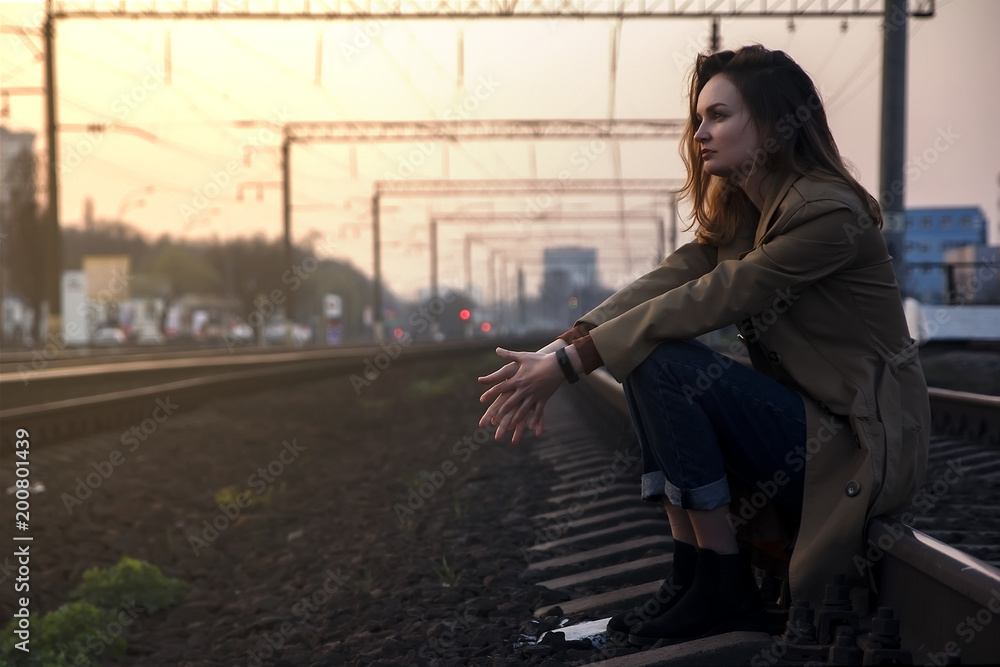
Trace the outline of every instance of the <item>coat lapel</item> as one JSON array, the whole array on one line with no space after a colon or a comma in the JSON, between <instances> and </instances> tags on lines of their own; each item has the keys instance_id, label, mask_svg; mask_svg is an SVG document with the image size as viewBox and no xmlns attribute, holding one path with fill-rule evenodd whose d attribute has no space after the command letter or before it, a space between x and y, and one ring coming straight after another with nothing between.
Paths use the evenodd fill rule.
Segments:
<instances>
[{"instance_id":1,"label":"coat lapel","mask_svg":"<svg viewBox=\"0 0 1000 667\"><path fill-rule=\"evenodd\" d=\"M753 247L757 247L770 225L771 219L790 188L802 175L795 172L787 172L778 176L775 182L780 183L778 187L772 191L770 196L765 200L761 216L758 222L756 234L754 240Z\"/></svg>"}]
</instances>

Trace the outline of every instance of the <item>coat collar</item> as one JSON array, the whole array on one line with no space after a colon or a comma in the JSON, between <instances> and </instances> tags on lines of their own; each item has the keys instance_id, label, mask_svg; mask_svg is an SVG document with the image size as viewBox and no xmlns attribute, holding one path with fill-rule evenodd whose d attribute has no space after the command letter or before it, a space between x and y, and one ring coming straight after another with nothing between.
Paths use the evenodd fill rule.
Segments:
<instances>
[{"instance_id":1,"label":"coat collar","mask_svg":"<svg viewBox=\"0 0 1000 667\"><path fill-rule=\"evenodd\" d=\"M803 175L793 171L785 171L777 173L774 182L779 185L773 188L764 202L761 215L759 219L753 245L757 247L770 225L771 220L781 202L791 187Z\"/></svg>"}]
</instances>

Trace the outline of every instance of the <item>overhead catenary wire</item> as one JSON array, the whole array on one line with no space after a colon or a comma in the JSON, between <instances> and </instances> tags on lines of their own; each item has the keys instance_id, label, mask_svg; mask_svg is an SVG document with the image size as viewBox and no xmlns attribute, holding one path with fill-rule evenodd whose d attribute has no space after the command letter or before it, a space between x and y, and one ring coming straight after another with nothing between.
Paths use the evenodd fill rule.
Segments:
<instances>
[{"instance_id":1,"label":"overhead catenary wire","mask_svg":"<svg viewBox=\"0 0 1000 667\"><path fill-rule=\"evenodd\" d=\"M212 24L213 29L227 39L235 46L262 62L291 78L300 80L311 89L319 89L329 109L334 115L344 118L351 117L325 86L318 85L315 80L294 69L289 67L257 48L247 43L241 38L235 35L216 22ZM332 161L349 173L350 168L348 164L331 158L311 144L307 143L300 143L307 151Z\"/></svg>"},{"instance_id":2,"label":"overhead catenary wire","mask_svg":"<svg viewBox=\"0 0 1000 667\"><path fill-rule=\"evenodd\" d=\"M881 65L881 59L874 58L875 52L881 52L883 31L880 26L861 63L847 79L837 92L830 97L826 104L828 109L835 106L853 85L855 89L842 102L848 103L864 90L876 77L881 76L881 67L877 68L870 72L862 79L861 75L869 70L876 64ZM909 28L909 39L915 37L926 24L926 22L914 22ZM938 9L946 3L938 0Z\"/></svg>"},{"instance_id":3,"label":"overhead catenary wire","mask_svg":"<svg viewBox=\"0 0 1000 667\"><path fill-rule=\"evenodd\" d=\"M178 85L170 85L171 90L181 101L185 102L194 113L204 119L206 123L219 129L219 134L238 146L243 147L248 146L248 141L232 132L228 127L201 109L199 105L185 92ZM196 76L185 70L176 70L189 81L214 94L221 96L223 101L244 111L251 117L257 115L254 111L222 94L214 87L206 83ZM105 21L99 24L107 30L114 33L143 51L157 57L161 55L152 48L129 35L112 27ZM218 165L218 155L203 155L199 157L210 164ZM280 170L280 160L275 150L275 160L271 167L274 172ZM306 199L314 199L307 196Z\"/></svg>"},{"instance_id":4,"label":"overhead catenary wire","mask_svg":"<svg viewBox=\"0 0 1000 667\"><path fill-rule=\"evenodd\" d=\"M417 36L409 24L403 23L408 33L410 43L415 44L424 54L427 60L431 62L439 72L445 75L448 79L452 79L452 72L448 71L446 67L442 65ZM511 177L515 177L519 175L506 161L502 156L493 143L488 143L487 147L501 166ZM463 50L460 66L463 71L463 75L456 77L456 92L460 93L469 91L464 84L464 52ZM460 42L464 50L464 37L462 37ZM463 146L460 148L468 154L467 149ZM435 114L435 117L440 117L440 114Z\"/></svg>"},{"instance_id":5,"label":"overhead catenary wire","mask_svg":"<svg viewBox=\"0 0 1000 667\"><path fill-rule=\"evenodd\" d=\"M221 134L226 136L235 144L241 147L246 144L244 138L238 136L227 127L219 122L209 114L201 109L199 105L185 92L174 83L170 88L172 92L188 104L192 111L203 118L210 125L219 129ZM219 96L226 102L240 108L252 117L257 116L255 112L222 94L214 87L203 81L198 77L185 70L173 68L174 74L181 73L193 83L215 95ZM106 19L98 23L104 28L116 34L145 52L151 55L158 57L162 55L147 45L137 40L133 37L111 26ZM280 168L280 161L275 164L275 169Z\"/></svg>"},{"instance_id":6,"label":"overhead catenary wire","mask_svg":"<svg viewBox=\"0 0 1000 667\"><path fill-rule=\"evenodd\" d=\"M396 58L382 40L375 40L382 53L386 55L389 63L397 72L414 95L425 107L431 117L437 117L436 111L416 86ZM467 158L475 167L479 169L483 176L491 176L490 171L468 151L469 150L459 143L458 148L464 152Z\"/></svg>"}]
</instances>

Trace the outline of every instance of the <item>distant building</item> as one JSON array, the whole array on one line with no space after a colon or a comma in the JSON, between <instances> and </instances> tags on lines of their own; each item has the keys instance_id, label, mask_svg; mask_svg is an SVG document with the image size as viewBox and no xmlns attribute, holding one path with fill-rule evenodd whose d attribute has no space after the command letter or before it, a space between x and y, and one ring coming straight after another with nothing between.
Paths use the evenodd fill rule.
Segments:
<instances>
[{"instance_id":1,"label":"distant building","mask_svg":"<svg viewBox=\"0 0 1000 667\"><path fill-rule=\"evenodd\" d=\"M905 212L904 252L905 276L898 278L909 296L923 303L941 304L945 302L948 288L948 271L945 265L945 253L966 246L985 247L987 240L987 223L983 211L977 207L955 208L914 208Z\"/></svg>"},{"instance_id":2,"label":"distant building","mask_svg":"<svg viewBox=\"0 0 1000 667\"><path fill-rule=\"evenodd\" d=\"M1000 305L1000 247L985 247L969 245L945 252L945 261L948 265L947 288L948 301L960 305Z\"/></svg>"},{"instance_id":3,"label":"distant building","mask_svg":"<svg viewBox=\"0 0 1000 667\"><path fill-rule=\"evenodd\" d=\"M544 273L541 294L541 304L547 320L555 327L571 325L578 317L598 304L597 249L573 246L545 248L543 255Z\"/></svg>"},{"instance_id":4,"label":"distant building","mask_svg":"<svg viewBox=\"0 0 1000 667\"><path fill-rule=\"evenodd\" d=\"M14 164L16 158L20 153L25 152L32 154L34 150L34 142L36 135L30 132L13 132L0 125L0 200L7 202L10 198L10 184L12 180L9 176L9 171Z\"/></svg>"},{"instance_id":5,"label":"distant building","mask_svg":"<svg viewBox=\"0 0 1000 667\"><path fill-rule=\"evenodd\" d=\"M34 327L34 312L25 301L23 294L14 294L9 292L13 280L9 264L10 242L0 242L0 281L0 285L6 286L7 293L0 294L0 339L21 345L29 345L31 341L31 332ZM35 134L28 132L13 132L0 125L0 208L5 209L11 198L11 181L11 170L14 166L17 156L24 152L33 154ZM9 233L7 226L11 224L11 219L0 220L0 232Z\"/></svg>"},{"instance_id":6,"label":"distant building","mask_svg":"<svg viewBox=\"0 0 1000 667\"><path fill-rule=\"evenodd\" d=\"M565 280L570 289L579 288L588 288L594 286L597 281L597 250L592 248L568 246L564 247L546 248L543 255L545 277L557 273L565 275L559 280Z\"/></svg>"}]
</instances>

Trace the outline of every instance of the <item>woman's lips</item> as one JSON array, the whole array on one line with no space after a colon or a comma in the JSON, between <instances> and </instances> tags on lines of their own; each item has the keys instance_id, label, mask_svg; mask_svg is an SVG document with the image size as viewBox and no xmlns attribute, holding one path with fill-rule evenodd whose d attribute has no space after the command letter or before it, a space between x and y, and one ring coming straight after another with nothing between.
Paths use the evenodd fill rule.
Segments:
<instances>
[{"instance_id":1,"label":"woman's lips","mask_svg":"<svg viewBox=\"0 0 1000 667\"><path fill-rule=\"evenodd\" d=\"M716 152L708 149L704 149L701 151L701 155L702 159L706 159L708 156L715 153Z\"/></svg>"}]
</instances>

